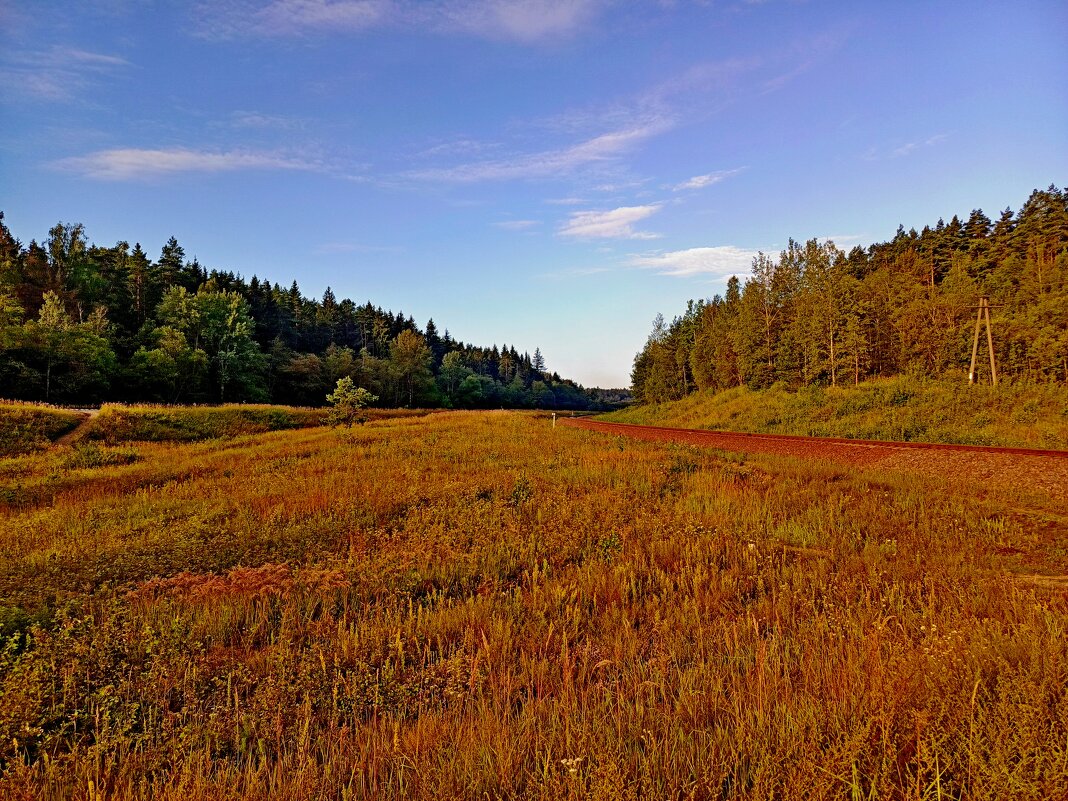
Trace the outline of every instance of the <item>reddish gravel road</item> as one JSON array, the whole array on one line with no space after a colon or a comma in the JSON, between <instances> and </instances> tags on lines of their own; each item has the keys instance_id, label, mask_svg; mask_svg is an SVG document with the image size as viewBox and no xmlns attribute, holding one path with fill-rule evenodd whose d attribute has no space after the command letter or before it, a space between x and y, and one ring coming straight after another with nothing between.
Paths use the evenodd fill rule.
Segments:
<instances>
[{"instance_id":1,"label":"reddish gravel road","mask_svg":"<svg viewBox=\"0 0 1068 801\"><path fill-rule=\"evenodd\" d=\"M1045 490L1055 497L1068 499L1068 451L1047 451L1028 449L918 443L906 443L764 434L751 434L635 425L603 422L586 418L573 418L560 421L572 427L648 440L673 442L737 452L771 454L837 462L859 466L914 471L941 475L958 474L986 482Z\"/></svg>"}]
</instances>

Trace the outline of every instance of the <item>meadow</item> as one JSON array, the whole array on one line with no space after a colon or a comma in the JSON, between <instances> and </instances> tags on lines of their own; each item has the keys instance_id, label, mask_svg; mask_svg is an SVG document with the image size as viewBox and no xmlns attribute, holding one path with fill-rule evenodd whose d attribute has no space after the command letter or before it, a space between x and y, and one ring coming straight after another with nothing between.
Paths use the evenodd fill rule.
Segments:
<instances>
[{"instance_id":1,"label":"meadow","mask_svg":"<svg viewBox=\"0 0 1068 801\"><path fill-rule=\"evenodd\" d=\"M46 448L55 440L77 427L84 417L76 412L38 404L4 401L0 401L0 457L28 453Z\"/></svg>"},{"instance_id":2,"label":"meadow","mask_svg":"<svg viewBox=\"0 0 1068 801\"><path fill-rule=\"evenodd\" d=\"M98 410L74 410L46 405L11 401L0 401L0 456L22 454L45 449L78 428L76 441L100 442L112 445L125 442L192 442L298 428L322 426L328 411L322 408L253 404L238 404L207 406L189 406L105 404ZM362 415L369 420L427 415L427 410L369 408Z\"/></svg>"},{"instance_id":3,"label":"meadow","mask_svg":"<svg viewBox=\"0 0 1068 801\"><path fill-rule=\"evenodd\" d=\"M89 465L68 445L0 460L0 797L14 799L645 799L1048 799L1068 796L1068 519L1060 502L1034 487L983 488L941 477L725 454L556 427L540 413L458 412L378 420L353 429L304 428L190 442L100 441Z\"/></svg>"},{"instance_id":4,"label":"meadow","mask_svg":"<svg viewBox=\"0 0 1068 801\"><path fill-rule=\"evenodd\" d=\"M903 375L837 387L809 386L792 392L781 385L757 391L742 387L719 392L709 391L694 392L676 401L635 406L604 416L605 420L628 423L758 433L772 433L864 439L916 441L1068 450L1068 388L1061 384L1002 381L997 387L981 384L969 386L962 376L940 379Z\"/></svg>"}]
</instances>

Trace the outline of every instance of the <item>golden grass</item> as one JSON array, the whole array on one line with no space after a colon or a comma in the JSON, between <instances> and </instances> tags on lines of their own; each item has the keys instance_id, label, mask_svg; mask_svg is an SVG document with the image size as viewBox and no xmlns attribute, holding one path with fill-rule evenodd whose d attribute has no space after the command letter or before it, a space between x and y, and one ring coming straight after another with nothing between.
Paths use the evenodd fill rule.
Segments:
<instances>
[{"instance_id":1,"label":"golden grass","mask_svg":"<svg viewBox=\"0 0 1068 801\"><path fill-rule=\"evenodd\" d=\"M179 406L106 404L87 427L84 437L112 444L141 441L164 442L191 442L298 428L314 427L324 425L327 409L269 405L237 404L209 406ZM426 410L390 409L367 409L365 415L369 421L428 414Z\"/></svg>"},{"instance_id":2,"label":"golden grass","mask_svg":"<svg viewBox=\"0 0 1068 801\"><path fill-rule=\"evenodd\" d=\"M43 404L37 404L7 401L0 401L0 457L28 453L46 448L55 440L76 427L84 418L84 414Z\"/></svg>"},{"instance_id":3,"label":"golden grass","mask_svg":"<svg viewBox=\"0 0 1068 801\"><path fill-rule=\"evenodd\" d=\"M0 461L0 628L0 798L144 799L627 798L1056 798L1068 795L1068 594L1062 586L1016 578L1068 572L1063 509L1027 488L987 492L903 473L859 473L780 458L747 459L557 427L535 414L453 413L374 422L355 430L303 429L189 444L138 443L136 461L90 469L65 467L63 449Z\"/></svg>"},{"instance_id":4,"label":"golden grass","mask_svg":"<svg viewBox=\"0 0 1068 801\"><path fill-rule=\"evenodd\" d=\"M939 379L898 376L834 388L813 386L790 392L778 385L767 390L755 391L742 387L719 392L695 392L678 401L630 407L604 416L605 420L629 423L756 433L762 432L815 436L1023 447L1068 450L1068 386L1003 382L997 388L986 385L968 386L963 377Z\"/></svg>"}]
</instances>

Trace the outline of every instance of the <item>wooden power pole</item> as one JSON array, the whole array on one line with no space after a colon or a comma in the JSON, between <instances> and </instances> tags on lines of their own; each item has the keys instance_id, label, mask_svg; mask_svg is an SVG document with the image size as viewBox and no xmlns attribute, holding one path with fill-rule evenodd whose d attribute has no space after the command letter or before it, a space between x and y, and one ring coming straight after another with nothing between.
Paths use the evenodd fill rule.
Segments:
<instances>
[{"instance_id":1,"label":"wooden power pole","mask_svg":"<svg viewBox=\"0 0 1068 801\"><path fill-rule=\"evenodd\" d=\"M985 320L992 386L997 386L997 377L990 314L990 306L988 297L984 296L979 299L976 323L974 331L972 355L969 373L969 385L974 384L976 379L976 366L978 353L980 330L981 325Z\"/></svg>"}]
</instances>

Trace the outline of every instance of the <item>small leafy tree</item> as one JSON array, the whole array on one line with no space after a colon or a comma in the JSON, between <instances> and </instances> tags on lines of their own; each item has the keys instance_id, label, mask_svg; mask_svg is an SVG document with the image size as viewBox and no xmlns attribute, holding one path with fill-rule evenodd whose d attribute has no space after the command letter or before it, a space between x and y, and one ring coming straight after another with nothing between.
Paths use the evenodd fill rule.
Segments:
<instances>
[{"instance_id":1,"label":"small leafy tree","mask_svg":"<svg viewBox=\"0 0 1068 801\"><path fill-rule=\"evenodd\" d=\"M362 387L356 387L351 377L347 376L338 380L334 392L327 395L327 401L333 406L327 418L330 425L335 426L343 424L349 427L354 423L364 424L367 418L361 413L365 407L377 401L378 397Z\"/></svg>"}]
</instances>

